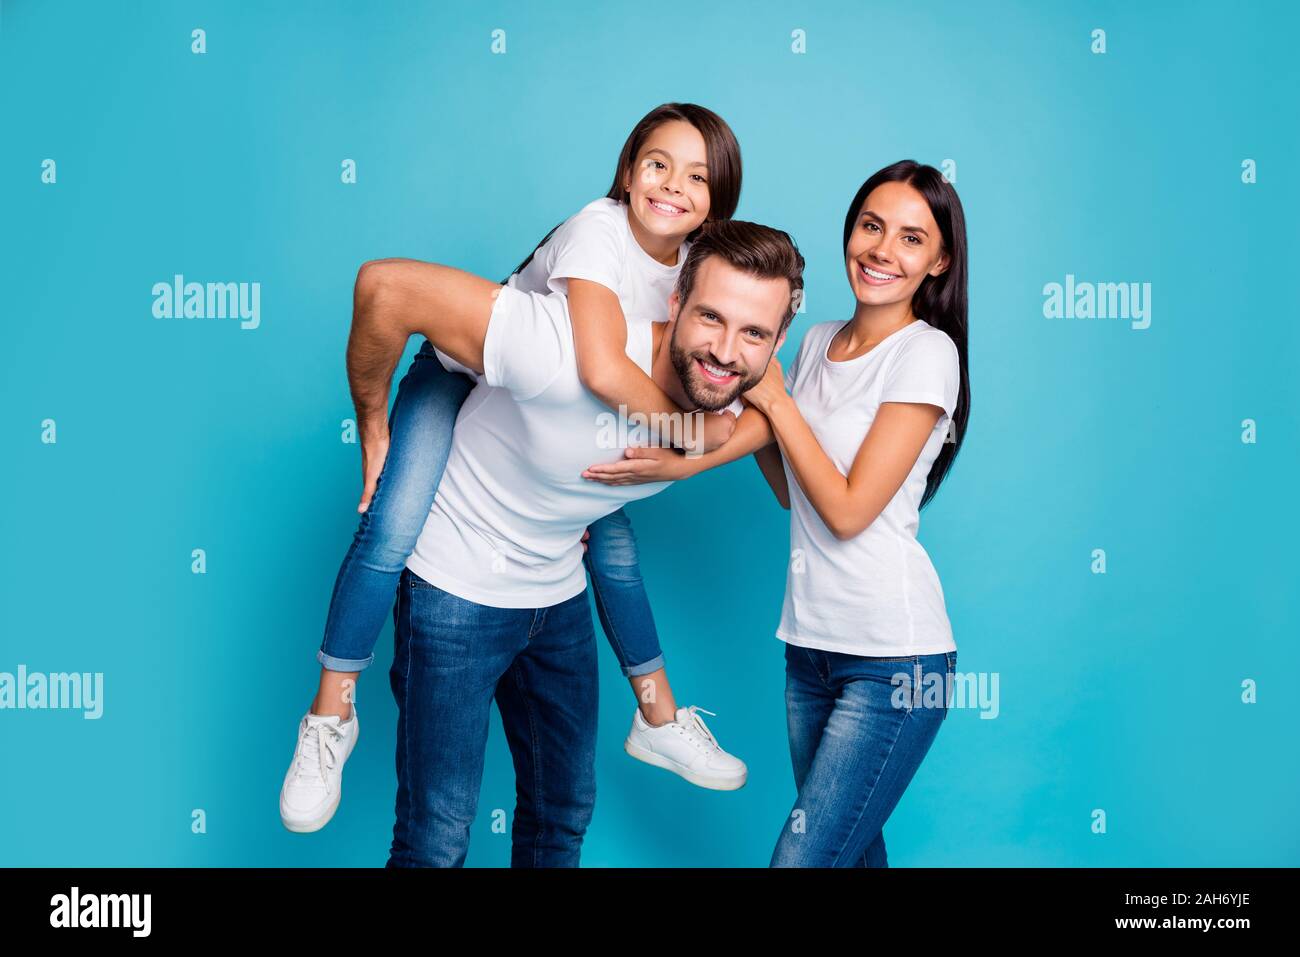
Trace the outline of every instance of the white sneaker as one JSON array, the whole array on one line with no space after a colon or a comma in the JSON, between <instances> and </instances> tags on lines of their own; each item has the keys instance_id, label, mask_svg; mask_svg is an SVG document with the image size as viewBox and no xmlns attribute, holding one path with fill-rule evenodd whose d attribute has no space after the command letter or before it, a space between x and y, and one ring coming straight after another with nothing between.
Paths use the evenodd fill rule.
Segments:
<instances>
[{"instance_id":1,"label":"white sneaker","mask_svg":"<svg viewBox=\"0 0 1300 957\"><path fill-rule=\"evenodd\" d=\"M646 722L639 708L635 712L632 727L624 745L625 751L638 760L668 770L701 787L719 790L733 790L745 785L748 770L744 762L723 750L697 713L715 714L693 705L677 709L675 720L656 727Z\"/></svg>"},{"instance_id":2,"label":"white sneaker","mask_svg":"<svg viewBox=\"0 0 1300 957\"><path fill-rule=\"evenodd\" d=\"M336 715L323 716L308 712L300 722L297 745L293 761L283 782L280 800L281 821L289 831L306 833L319 830L333 817L341 797L341 782L343 766L352 751L359 733L359 721L354 703L351 717L345 723Z\"/></svg>"}]
</instances>

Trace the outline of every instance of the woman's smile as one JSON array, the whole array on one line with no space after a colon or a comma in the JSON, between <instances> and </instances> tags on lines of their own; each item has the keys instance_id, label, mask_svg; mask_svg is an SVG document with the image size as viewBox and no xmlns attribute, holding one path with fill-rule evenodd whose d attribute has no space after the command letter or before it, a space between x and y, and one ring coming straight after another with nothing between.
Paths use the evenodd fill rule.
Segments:
<instances>
[{"instance_id":1,"label":"woman's smile","mask_svg":"<svg viewBox=\"0 0 1300 957\"><path fill-rule=\"evenodd\" d=\"M887 285L901 278L901 274L886 272L867 266L859 261L859 274L863 279L867 283L874 286L880 286Z\"/></svg>"}]
</instances>

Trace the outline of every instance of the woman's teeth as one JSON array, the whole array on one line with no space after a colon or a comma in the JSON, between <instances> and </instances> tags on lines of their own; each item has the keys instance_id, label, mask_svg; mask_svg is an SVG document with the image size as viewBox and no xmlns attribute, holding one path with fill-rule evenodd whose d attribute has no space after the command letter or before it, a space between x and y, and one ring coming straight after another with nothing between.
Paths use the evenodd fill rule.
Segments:
<instances>
[{"instance_id":1,"label":"woman's teeth","mask_svg":"<svg viewBox=\"0 0 1300 957\"><path fill-rule=\"evenodd\" d=\"M860 269L867 278L876 284L892 281L901 277L894 274L880 272L864 265L860 264Z\"/></svg>"}]
</instances>

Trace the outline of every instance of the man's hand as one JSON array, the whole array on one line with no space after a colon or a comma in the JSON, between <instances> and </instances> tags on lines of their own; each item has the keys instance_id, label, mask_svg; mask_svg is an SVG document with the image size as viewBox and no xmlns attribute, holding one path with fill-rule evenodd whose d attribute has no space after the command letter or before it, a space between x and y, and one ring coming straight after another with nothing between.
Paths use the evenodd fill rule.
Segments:
<instances>
[{"instance_id":1,"label":"man's hand","mask_svg":"<svg viewBox=\"0 0 1300 957\"><path fill-rule=\"evenodd\" d=\"M390 441L386 423L381 430L371 430L362 436L363 492L357 511L362 514L368 510L376 488L378 479L385 463Z\"/></svg>"},{"instance_id":2,"label":"man's hand","mask_svg":"<svg viewBox=\"0 0 1300 957\"><path fill-rule=\"evenodd\" d=\"M678 481L694 474L687 457L672 450L656 447L628 447L625 451L625 458L618 462L592 465L582 473L582 477L608 485L623 486L665 481Z\"/></svg>"}]
</instances>

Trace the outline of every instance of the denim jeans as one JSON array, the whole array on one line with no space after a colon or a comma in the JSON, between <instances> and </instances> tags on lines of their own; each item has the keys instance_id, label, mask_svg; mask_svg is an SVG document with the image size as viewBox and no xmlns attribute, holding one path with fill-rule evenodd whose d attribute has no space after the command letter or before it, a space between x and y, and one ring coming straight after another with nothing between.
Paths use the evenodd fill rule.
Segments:
<instances>
[{"instance_id":1,"label":"denim jeans","mask_svg":"<svg viewBox=\"0 0 1300 957\"><path fill-rule=\"evenodd\" d=\"M798 795L777 842L770 866L845 867L888 867L883 827L928 751L946 717L957 652L901 657L864 657L786 644L786 703L790 752Z\"/></svg>"},{"instance_id":2,"label":"denim jeans","mask_svg":"<svg viewBox=\"0 0 1300 957\"><path fill-rule=\"evenodd\" d=\"M594 763L598 696L596 645L586 592L553 606L535 609L505 609L480 605L437 588L408 569L401 573L395 612L395 649L389 678L399 712L396 755L398 785L394 833L387 867L462 866L467 852L482 779L491 703L495 697L515 766L516 803L513 821L511 864L516 867L578 866L582 841L592 815L595 793Z\"/></svg>"},{"instance_id":3,"label":"denim jeans","mask_svg":"<svg viewBox=\"0 0 1300 957\"><path fill-rule=\"evenodd\" d=\"M392 607L399 578L423 528L447 462L458 411L474 385L470 377L445 370L427 339L400 383L389 419L390 447L368 510L361 515L356 533L336 577L318 660L329 671L361 672L372 663L379 632ZM626 676L650 673L663 665L663 657L640 572L636 545L629 520L621 510L592 523L585 559L603 628Z\"/></svg>"}]
</instances>

